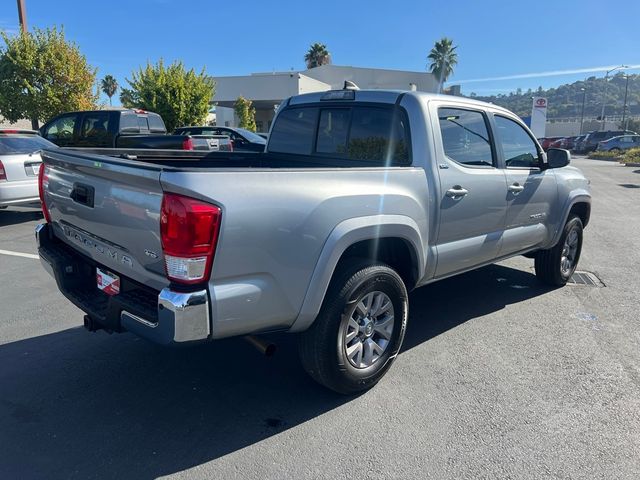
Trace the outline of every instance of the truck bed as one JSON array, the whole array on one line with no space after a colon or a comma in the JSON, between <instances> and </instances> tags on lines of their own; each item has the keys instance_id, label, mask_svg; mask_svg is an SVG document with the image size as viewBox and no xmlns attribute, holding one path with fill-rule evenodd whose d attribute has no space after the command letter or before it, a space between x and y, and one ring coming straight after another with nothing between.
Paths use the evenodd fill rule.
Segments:
<instances>
[{"instance_id":1,"label":"truck bed","mask_svg":"<svg viewBox=\"0 0 640 480\"><path fill-rule=\"evenodd\" d=\"M192 150L100 148L64 148L65 152L80 159L95 156L101 156L101 162L119 163L133 161L137 165L143 163L153 166L171 169L234 168L283 168L287 169L296 168L354 168L381 167L386 166L381 163L368 160L357 160L332 157L322 157L306 155L282 154L263 152L212 152ZM43 150L43 156L47 156L48 150Z\"/></svg>"}]
</instances>

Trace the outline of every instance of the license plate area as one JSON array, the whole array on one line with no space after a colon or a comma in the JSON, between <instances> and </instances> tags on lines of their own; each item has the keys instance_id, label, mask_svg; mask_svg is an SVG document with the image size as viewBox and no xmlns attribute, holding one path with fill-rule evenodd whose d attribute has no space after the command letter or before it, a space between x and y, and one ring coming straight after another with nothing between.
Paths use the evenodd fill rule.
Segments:
<instances>
[{"instance_id":1,"label":"license plate area","mask_svg":"<svg viewBox=\"0 0 640 480\"><path fill-rule=\"evenodd\" d=\"M111 272L97 267L96 270L96 278L97 288L102 291L108 295L112 296L120 294L120 276Z\"/></svg>"},{"instance_id":2,"label":"license plate area","mask_svg":"<svg viewBox=\"0 0 640 480\"><path fill-rule=\"evenodd\" d=\"M40 163L32 163L28 164L25 164L24 169L25 167L25 172L27 176L38 176L40 168L42 164Z\"/></svg>"}]
</instances>

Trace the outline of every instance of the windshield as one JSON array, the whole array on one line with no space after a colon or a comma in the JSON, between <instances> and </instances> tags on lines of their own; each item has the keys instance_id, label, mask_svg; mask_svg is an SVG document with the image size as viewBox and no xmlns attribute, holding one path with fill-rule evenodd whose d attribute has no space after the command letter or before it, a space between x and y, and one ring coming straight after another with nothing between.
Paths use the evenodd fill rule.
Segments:
<instances>
[{"instance_id":1,"label":"windshield","mask_svg":"<svg viewBox=\"0 0 640 480\"><path fill-rule=\"evenodd\" d=\"M266 144L266 140L262 137L251 131L241 128L237 128L236 131L241 134L248 140L253 143L257 143Z\"/></svg>"},{"instance_id":2,"label":"windshield","mask_svg":"<svg viewBox=\"0 0 640 480\"><path fill-rule=\"evenodd\" d=\"M49 141L37 135L14 135L8 136L4 135L0 135L0 155L15 154L26 154L46 148L54 148L57 146Z\"/></svg>"}]
</instances>

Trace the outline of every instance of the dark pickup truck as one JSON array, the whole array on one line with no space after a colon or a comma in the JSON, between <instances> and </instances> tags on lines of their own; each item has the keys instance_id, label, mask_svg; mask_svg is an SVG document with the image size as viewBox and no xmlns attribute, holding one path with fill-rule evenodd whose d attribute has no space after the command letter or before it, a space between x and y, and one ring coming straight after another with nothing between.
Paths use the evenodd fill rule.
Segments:
<instances>
[{"instance_id":1,"label":"dark pickup truck","mask_svg":"<svg viewBox=\"0 0 640 480\"><path fill-rule=\"evenodd\" d=\"M232 145L228 136L218 136L196 137L188 135L168 135L164 122L159 114L142 110L121 109L119 110L107 110L68 112L55 117L45 124L40 130L42 136L48 140L62 147L118 148L137 149L198 150L219 151L232 151Z\"/></svg>"}]
</instances>

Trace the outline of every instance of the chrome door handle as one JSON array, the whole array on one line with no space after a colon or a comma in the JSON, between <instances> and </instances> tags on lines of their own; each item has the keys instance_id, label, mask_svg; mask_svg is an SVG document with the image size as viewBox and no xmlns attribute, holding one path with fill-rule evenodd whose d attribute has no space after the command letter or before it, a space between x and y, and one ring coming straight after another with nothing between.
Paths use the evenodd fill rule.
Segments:
<instances>
[{"instance_id":1,"label":"chrome door handle","mask_svg":"<svg viewBox=\"0 0 640 480\"><path fill-rule=\"evenodd\" d=\"M459 185L456 185L446 191L446 196L450 197L451 198L462 197L468 194L470 192Z\"/></svg>"},{"instance_id":2,"label":"chrome door handle","mask_svg":"<svg viewBox=\"0 0 640 480\"><path fill-rule=\"evenodd\" d=\"M508 187L508 190L514 194L515 195L516 195L523 191L525 187L516 182Z\"/></svg>"}]
</instances>

